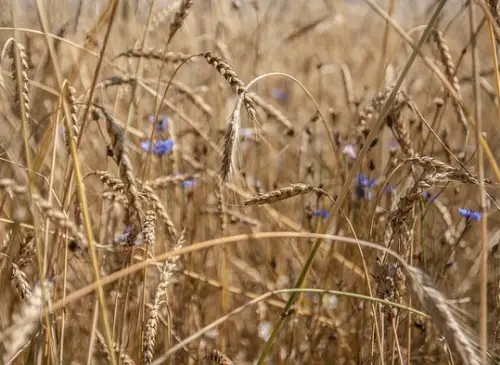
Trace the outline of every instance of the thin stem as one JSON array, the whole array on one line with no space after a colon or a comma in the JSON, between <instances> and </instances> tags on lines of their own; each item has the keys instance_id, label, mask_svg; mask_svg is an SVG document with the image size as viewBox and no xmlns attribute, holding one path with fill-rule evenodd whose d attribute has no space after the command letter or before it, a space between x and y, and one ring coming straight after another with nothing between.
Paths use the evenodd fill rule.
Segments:
<instances>
[{"instance_id":1,"label":"thin stem","mask_svg":"<svg viewBox=\"0 0 500 365\"><path fill-rule=\"evenodd\" d=\"M487 251L487 225L486 198L484 180L484 153L482 145L479 143L482 131L481 102L480 104L479 64L476 38L473 36L471 45L472 55L473 87L474 101L474 116L476 123L477 159L479 182L479 205L481 213L480 230L480 321L480 329L479 333L480 339L479 343L481 360L482 364L487 364L487 260L488 256ZM472 36L476 27L476 10L474 0L469 0L469 9L470 29Z\"/></svg>"}]
</instances>

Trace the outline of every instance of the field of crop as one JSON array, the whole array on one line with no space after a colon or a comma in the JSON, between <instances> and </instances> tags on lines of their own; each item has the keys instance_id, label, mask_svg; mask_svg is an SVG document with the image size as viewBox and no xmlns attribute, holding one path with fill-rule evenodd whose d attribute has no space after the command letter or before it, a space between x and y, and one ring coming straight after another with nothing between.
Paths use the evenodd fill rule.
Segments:
<instances>
[{"instance_id":1,"label":"field of crop","mask_svg":"<svg viewBox=\"0 0 500 365\"><path fill-rule=\"evenodd\" d=\"M500 363L500 171L500 76L496 54L500 41L499 0L455 1L355 0L0 0L0 364L188 364L491 365Z\"/></svg>"}]
</instances>

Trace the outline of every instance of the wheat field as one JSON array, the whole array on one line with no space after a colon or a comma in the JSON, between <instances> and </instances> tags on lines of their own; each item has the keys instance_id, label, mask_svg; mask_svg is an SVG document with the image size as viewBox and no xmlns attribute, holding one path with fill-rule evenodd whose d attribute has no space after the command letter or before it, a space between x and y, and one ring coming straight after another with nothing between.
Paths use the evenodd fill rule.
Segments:
<instances>
[{"instance_id":1,"label":"wheat field","mask_svg":"<svg viewBox=\"0 0 500 365\"><path fill-rule=\"evenodd\" d=\"M500 38L500 7L497 0L456 1L366 0L0 0L0 34L0 352L1 364L189 364L492 365L500 362L500 208L497 194L500 181L500 77L497 54Z\"/></svg>"}]
</instances>

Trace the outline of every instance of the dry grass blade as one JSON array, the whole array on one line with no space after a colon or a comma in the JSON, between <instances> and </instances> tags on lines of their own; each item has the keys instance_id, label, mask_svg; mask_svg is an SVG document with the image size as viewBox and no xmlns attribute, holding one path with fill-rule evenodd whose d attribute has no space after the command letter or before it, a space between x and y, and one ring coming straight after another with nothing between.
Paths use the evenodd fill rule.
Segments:
<instances>
[{"instance_id":1,"label":"dry grass blade","mask_svg":"<svg viewBox=\"0 0 500 365\"><path fill-rule=\"evenodd\" d=\"M277 190L271 191L252 198L244 201L244 205L256 205L271 204L280 201L286 200L296 196L306 194L310 192L314 192L319 195L324 195L329 196L323 189L319 188L309 185L301 183L297 183Z\"/></svg>"}]
</instances>

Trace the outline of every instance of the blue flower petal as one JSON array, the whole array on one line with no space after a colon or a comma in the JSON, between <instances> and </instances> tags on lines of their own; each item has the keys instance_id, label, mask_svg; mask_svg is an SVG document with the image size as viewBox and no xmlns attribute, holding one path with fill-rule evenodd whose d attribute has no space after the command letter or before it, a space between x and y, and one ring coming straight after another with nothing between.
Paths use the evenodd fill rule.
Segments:
<instances>
[{"instance_id":1,"label":"blue flower petal","mask_svg":"<svg viewBox=\"0 0 500 365\"><path fill-rule=\"evenodd\" d=\"M481 213L477 211L470 210L462 208L459 208L458 210L461 216L471 220L478 221L481 219Z\"/></svg>"},{"instance_id":2,"label":"blue flower petal","mask_svg":"<svg viewBox=\"0 0 500 365\"><path fill-rule=\"evenodd\" d=\"M143 151L148 152L150 149L150 142L148 141L143 141L145 142L141 142L141 147Z\"/></svg>"},{"instance_id":3,"label":"blue flower petal","mask_svg":"<svg viewBox=\"0 0 500 365\"><path fill-rule=\"evenodd\" d=\"M326 210L319 209L314 211L313 210L313 215L317 217L320 217L324 219L328 218L330 213Z\"/></svg>"}]
</instances>

